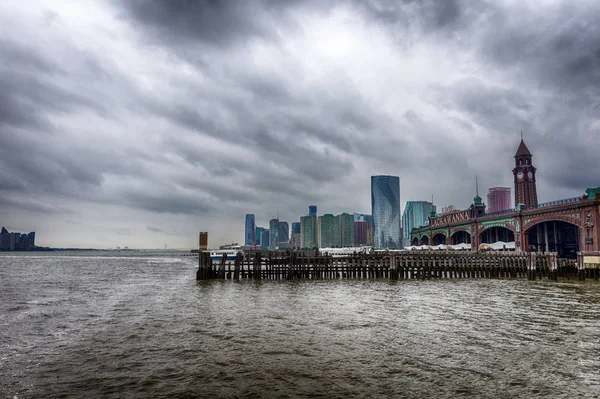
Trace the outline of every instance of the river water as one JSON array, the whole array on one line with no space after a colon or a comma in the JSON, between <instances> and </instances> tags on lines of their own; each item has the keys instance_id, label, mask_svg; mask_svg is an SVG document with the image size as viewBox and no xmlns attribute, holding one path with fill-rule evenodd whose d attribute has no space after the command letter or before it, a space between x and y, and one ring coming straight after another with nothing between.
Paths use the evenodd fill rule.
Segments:
<instances>
[{"instance_id":1,"label":"river water","mask_svg":"<svg viewBox=\"0 0 600 399\"><path fill-rule=\"evenodd\" d=\"M472 397L476 398L547 397L600 397L600 283L592 281L456 280L390 282L385 280L286 281L219 281L197 284L195 259L166 254L145 255L112 253L68 255L55 254L0 256L0 397L14 398L105 397L145 398L150 397L284 397L360 398L365 397Z\"/></svg>"}]
</instances>

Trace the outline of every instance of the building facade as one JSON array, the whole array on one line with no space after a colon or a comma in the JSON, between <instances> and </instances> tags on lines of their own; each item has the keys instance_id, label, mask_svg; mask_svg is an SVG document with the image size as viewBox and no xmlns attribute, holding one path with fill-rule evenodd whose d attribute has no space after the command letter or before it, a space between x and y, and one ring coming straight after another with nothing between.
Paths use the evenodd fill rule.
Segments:
<instances>
[{"instance_id":1,"label":"building facade","mask_svg":"<svg viewBox=\"0 0 600 399\"><path fill-rule=\"evenodd\" d=\"M374 225L373 246L380 249L386 248L393 249L398 249L402 247L400 203L400 184L399 177L386 175L371 176L371 189L372 213Z\"/></svg>"},{"instance_id":2,"label":"building facade","mask_svg":"<svg viewBox=\"0 0 600 399\"><path fill-rule=\"evenodd\" d=\"M327 214L318 217L318 244L319 248L336 248L341 246L341 243L337 218L332 214Z\"/></svg>"},{"instance_id":3,"label":"building facade","mask_svg":"<svg viewBox=\"0 0 600 399\"><path fill-rule=\"evenodd\" d=\"M263 246L262 241L264 229L263 227L258 227L258 225L255 229L255 235L256 241L255 245L260 248L264 247Z\"/></svg>"},{"instance_id":4,"label":"building facade","mask_svg":"<svg viewBox=\"0 0 600 399\"><path fill-rule=\"evenodd\" d=\"M405 207L402 218L403 226L403 233L405 238L410 238L410 233L413 228L425 226L429 225L429 217L436 212L436 207L431 202L425 201L407 201Z\"/></svg>"},{"instance_id":5,"label":"building facade","mask_svg":"<svg viewBox=\"0 0 600 399\"><path fill-rule=\"evenodd\" d=\"M269 244L268 249L273 250L277 249L278 237L278 226L279 220L277 219L271 219L269 222Z\"/></svg>"},{"instance_id":6,"label":"building facade","mask_svg":"<svg viewBox=\"0 0 600 399\"><path fill-rule=\"evenodd\" d=\"M481 244L506 243L514 243L515 251L538 252L556 252L559 258L576 258L578 252L589 253L600 251L600 187L588 188L581 196L542 203L537 203L537 196L535 184L535 170L531 162L531 154L522 140L515 157L516 165L512 172L515 178L515 197L517 201L515 208L502 213L485 213L485 205L477 195L470 209L430 218L429 226L415 229L411 232L411 245L465 244L471 244L472 251L480 249Z\"/></svg>"},{"instance_id":7,"label":"building facade","mask_svg":"<svg viewBox=\"0 0 600 399\"><path fill-rule=\"evenodd\" d=\"M270 245L270 230L268 229L264 229L261 234L261 247L259 247L263 250L265 250L269 249Z\"/></svg>"},{"instance_id":8,"label":"building facade","mask_svg":"<svg viewBox=\"0 0 600 399\"><path fill-rule=\"evenodd\" d=\"M369 235L370 228L369 223L365 221L355 221L354 224L354 246L363 246L370 245L369 243L370 233Z\"/></svg>"},{"instance_id":9,"label":"building facade","mask_svg":"<svg viewBox=\"0 0 600 399\"><path fill-rule=\"evenodd\" d=\"M317 206L315 205L310 205L309 207L309 211L308 216L317 217Z\"/></svg>"},{"instance_id":10,"label":"building facade","mask_svg":"<svg viewBox=\"0 0 600 399\"><path fill-rule=\"evenodd\" d=\"M354 247L354 216L350 214L346 213L342 213L336 217L338 221L339 243L341 247Z\"/></svg>"},{"instance_id":11,"label":"building facade","mask_svg":"<svg viewBox=\"0 0 600 399\"><path fill-rule=\"evenodd\" d=\"M255 215L253 214L246 214L245 225L245 246L252 246L256 245L256 240L255 233L256 235L255 226Z\"/></svg>"},{"instance_id":12,"label":"building facade","mask_svg":"<svg viewBox=\"0 0 600 399\"><path fill-rule=\"evenodd\" d=\"M301 248L311 249L318 246L317 235L317 217L309 215L307 216L301 217L300 226L301 224Z\"/></svg>"},{"instance_id":13,"label":"building facade","mask_svg":"<svg viewBox=\"0 0 600 399\"><path fill-rule=\"evenodd\" d=\"M497 212L508 210L512 208L511 203L511 187L491 187L487 195L488 209L488 213Z\"/></svg>"}]
</instances>

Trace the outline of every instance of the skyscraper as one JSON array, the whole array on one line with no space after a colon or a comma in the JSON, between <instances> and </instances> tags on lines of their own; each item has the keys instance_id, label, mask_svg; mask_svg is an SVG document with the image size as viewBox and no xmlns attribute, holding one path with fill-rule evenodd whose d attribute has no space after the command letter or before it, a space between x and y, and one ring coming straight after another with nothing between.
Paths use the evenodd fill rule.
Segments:
<instances>
[{"instance_id":1,"label":"skyscraper","mask_svg":"<svg viewBox=\"0 0 600 399\"><path fill-rule=\"evenodd\" d=\"M315 205L310 205L309 208L309 213L308 215L316 218L317 216L317 206Z\"/></svg>"},{"instance_id":2,"label":"skyscraper","mask_svg":"<svg viewBox=\"0 0 600 399\"><path fill-rule=\"evenodd\" d=\"M338 230L340 237L339 239L341 247L350 247L354 246L354 216L347 213L343 213L335 217L338 221Z\"/></svg>"},{"instance_id":3,"label":"skyscraper","mask_svg":"<svg viewBox=\"0 0 600 399\"><path fill-rule=\"evenodd\" d=\"M258 225L255 229L255 235L256 241L255 245L259 247L260 248L264 247L263 246L262 240L263 236L262 234L265 229L262 227L258 227Z\"/></svg>"},{"instance_id":4,"label":"skyscraper","mask_svg":"<svg viewBox=\"0 0 600 399\"><path fill-rule=\"evenodd\" d=\"M327 214L318 217L318 244L319 248L330 248L341 247L340 238L337 219L333 214Z\"/></svg>"},{"instance_id":5,"label":"skyscraper","mask_svg":"<svg viewBox=\"0 0 600 399\"><path fill-rule=\"evenodd\" d=\"M301 247L309 249L314 247L318 245L317 238L317 218L310 215L308 216L301 217Z\"/></svg>"},{"instance_id":6,"label":"skyscraper","mask_svg":"<svg viewBox=\"0 0 600 399\"><path fill-rule=\"evenodd\" d=\"M292 234L300 233L301 231L301 226L300 222L292 222Z\"/></svg>"},{"instance_id":7,"label":"skyscraper","mask_svg":"<svg viewBox=\"0 0 600 399\"><path fill-rule=\"evenodd\" d=\"M255 215L253 214L246 214L245 229L245 246L252 246L256 245L255 228Z\"/></svg>"},{"instance_id":8,"label":"skyscraper","mask_svg":"<svg viewBox=\"0 0 600 399\"><path fill-rule=\"evenodd\" d=\"M365 221L355 221L354 224L354 245L359 246L367 245L369 232L369 223Z\"/></svg>"},{"instance_id":9,"label":"skyscraper","mask_svg":"<svg viewBox=\"0 0 600 399\"><path fill-rule=\"evenodd\" d=\"M436 207L431 202L425 201L407 201L405 207L402 218L403 228L403 234L405 238L410 238L410 233L412 229L428 225L431 213L436 211Z\"/></svg>"},{"instance_id":10,"label":"skyscraper","mask_svg":"<svg viewBox=\"0 0 600 399\"><path fill-rule=\"evenodd\" d=\"M277 225L278 231L278 242L277 240L278 245L281 244L288 244L289 242L289 226L288 222L283 221L279 221Z\"/></svg>"},{"instance_id":11,"label":"skyscraper","mask_svg":"<svg viewBox=\"0 0 600 399\"><path fill-rule=\"evenodd\" d=\"M261 249L265 249L263 250L269 249L270 245L270 230L268 229L263 229L263 230L261 234L262 235L261 240Z\"/></svg>"},{"instance_id":12,"label":"skyscraper","mask_svg":"<svg viewBox=\"0 0 600 399\"><path fill-rule=\"evenodd\" d=\"M399 177L395 176L380 175L371 177L372 213L374 224L374 230L373 243L375 248L385 248L396 249L402 246L401 234L400 195L400 186Z\"/></svg>"},{"instance_id":13,"label":"skyscraper","mask_svg":"<svg viewBox=\"0 0 600 399\"><path fill-rule=\"evenodd\" d=\"M279 220L277 219L271 219L269 222L269 230L270 234L269 241L269 249L277 249L278 237L278 226Z\"/></svg>"},{"instance_id":14,"label":"skyscraper","mask_svg":"<svg viewBox=\"0 0 600 399\"><path fill-rule=\"evenodd\" d=\"M488 213L501 211L511 209L511 187L491 187L487 195L488 205Z\"/></svg>"}]
</instances>

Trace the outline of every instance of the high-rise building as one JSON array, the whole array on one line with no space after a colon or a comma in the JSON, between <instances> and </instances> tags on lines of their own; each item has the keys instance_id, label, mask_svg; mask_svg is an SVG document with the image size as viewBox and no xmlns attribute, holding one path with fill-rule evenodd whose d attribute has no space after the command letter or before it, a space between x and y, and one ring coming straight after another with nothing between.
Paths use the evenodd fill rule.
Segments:
<instances>
[{"instance_id":1,"label":"high-rise building","mask_svg":"<svg viewBox=\"0 0 600 399\"><path fill-rule=\"evenodd\" d=\"M369 245L368 243L369 233L370 227L368 222L364 221L355 221L354 224L354 245L359 246Z\"/></svg>"},{"instance_id":2,"label":"high-rise building","mask_svg":"<svg viewBox=\"0 0 600 399\"><path fill-rule=\"evenodd\" d=\"M340 234L339 233L338 221L333 214L327 214L318 217L318 238L319 248L336 248L341 246Z\"/></svg>"},{"instance_id":3,"label":"high-rise building","mask_svg":"<svg viewBox=\"0 0 600 399\"><path fill-rule=\"evenodd\" d=\"M262 227L258 227L258 225L255 229L255 235L256 241L255 245L260 248L264 247L263 246L262 241L262 234L265 229Z\"/></svg>"},{"instance_id":4,"label":"high-rise building","mask_svg":"<svg viewBox=\"0 0 600 399\"><path fill-rule=\"evenodd\" d=\"M318 246L317 235L317 218L314 216L309 215L300 218L301 230L301 248L309 249Z\"/></svg>"},{"instance_id":5,"label":"high-rise building","mask_svg":"<svg viewBox=\"0 0 600 399\"><path fill-rule=\"evenodd\" d=\"M35 245L35 232L30 232L28 235L31 247L34 247Z\"/></svg>"},{"instance_id":6,"label":"high-rise building","mask_svg":"<svg viewBox=\"0 0 600 399\"><path fill-rule=\"evenodd\" d=\"M255 228L255 215L253 214L246 214L245 227L245 246L252 246L256 245Z\"/></svg>"},{"instance_id":7,"label":"high-rise building","mask_svg":"<svg viewBox=\"0 0 600 399\"><path fill-rule=\"evenodd\" d=\"M292 234L300 233L301 231L301 226L300 222L292 222Z\"/></svg>"},{"instance_id":8,"label":"high-rise building","mask_svg":"<svg viewBox=\"0 0 600 399\"><path fill-rule=\"evenodd\" d=\"M10 235L8 231L3 227L2 228L0 232L0 250L10 250Z\"/></svg>"},{"instance_id":9,"label":"high-rise building","mask_svg":"<svg viewBox=\"0 0 600 399\"><path fill-rule=\"evenodd\" d=\"M317 216L317 206L315 205L310 205L309 208L309 212L308 216L312 216L316 218Z\"/></svg>"},{"instance_id":10,"label":"high-rise building","mask_svg":"<svg viewBox=\"0 0 600 399\"><path fill-rule=\"evenodd\" d=\"M400 204L400 182L397 176L380 175L371 177L372 214L374 223L374 228L373 243L375 248L385 248L396 249L402 247Z\"/></svg>"},{"instance_id":11,"label":"high-rise building","mask_svg":"<svg viewBox=\"0 0 600 399\"><path fill-rule=\"evenodd\" d=\"M338 229L340 237L339 242L341 247L350 247L354 246L354 216L347 213L343 213L335 217L338 219Z\"/></svg>"},{"instance_id":12,"label":"high-rise building","mask_svg":"<svg viewBox=\"0 0 600 399\"><path fill-rule=\"evenodd\" d=\"M283 243L284 244L288 244L290 240L289 233L289 226L288 222L283 221L279 221L277 225L278 231L278 242L277 240L278 245Z\"/></svg>"},{"instance_id":13,"label":"high-rise building","mask_svg":"<svg viewBox=\"0 0 600 399\"><path fill-rule=\"evenodd\" d=\"M265 250L270 248L270 230L268 229L263 229L262 233L261 234L261 249Z\"/></svg>"},{"instance_id":14,"label":"high-rise building","mask_svg":"<svg viewBox=\"0 0 600 399\"><path fill-rule=\"evenodd\" d=\"M269 229L270 233L269 242L269 249L277 249L278 237L278 231L279 233L278 226L279 220L277 219L271 219L269 222Z\"/></svg>"},{"instance_id":15,"label":"high-rise building","mask_svg":"<svg viewBox=\"0 0 600 399\"><path fill-rule=\"evenodd\" d=\"M354 213L354 222L362 221L367 222L367 229L365 233L366 234L366 241L363 241L365 238L355 236L355 245L367 245L369 246L373 244L373 224L374 226L373 220L373 216L368 214ZM360 227L361 230L365 227Z\"/></svg>"},{"instance_id":16,"label":"high-rise building","mask_svg":"<svg viewBox=\"0 0 600 399\"><path fill-rule=\"evenodd\" d=\"M511 209L511 187L491 187L487 195L488 205L487 213L503 211L506 210Z\"/></svg>"},{"instance_id":17,"label":"high-rise building","mask_svg":"<svg viewBox=\"0 0 600 399\"><path fill-rule=\"evenodd\" d=\"M431 202L425 201L407 201L405 207L402 218L403 226L403 234L405 238L410 238L411 229L429 225L429 216L436 211L436 207Z\"/></svg>"}]
</instances>

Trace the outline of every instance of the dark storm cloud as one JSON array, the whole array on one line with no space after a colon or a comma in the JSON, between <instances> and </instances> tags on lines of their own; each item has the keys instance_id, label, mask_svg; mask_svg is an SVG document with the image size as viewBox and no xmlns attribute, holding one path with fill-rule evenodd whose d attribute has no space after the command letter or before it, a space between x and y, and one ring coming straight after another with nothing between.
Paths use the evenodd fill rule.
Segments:
<instances>
[{"instance_id":1,"label":"dark storm cloud","mask_svg":"<svg viewBox=\"0 0 600 399\"><path fill-rule=\"evenodd\" d=\"M134 0L118 3L132 18L150 28L157 37L162 37L167 41L179 43L182 39L186 40L186 45L198 40L209 45L227 45L237 40L243 40L252 36L270 38L276 35L276 25L291 23L284 10L297 2L267 0L257 1L216 0L200 1L176 0L162 0L150 2L142 0Z\"/></svg>"},{"instance_id":2,"label":"dark storm cloud","mask_svg":"<svg viewBox=\"0 0 600 399\"><path fill-rule=\"evenodd\" d=\"M600 5L592 1L557 3L545 6L520 2L450 0L288 1L147 1L102 2L86 14L41 10L35 18L15 7L15 18L0 17L0 38L0 205L53 214L61 212L57 205L63 197L93 206L122 205L130 212L162 218L221 217L226 230L248 211L267 217L277 210L295 220L308 203L318 202L322 209L359 207L357 198L368 197L368 174L393 173L401 175L403 193L409 191L415 200L427 198L434 189L444 193L443 202L470 197L471 176L477 173L492 186L510 174L510 167L490 168L490 159L506 159L509 165L522 128L549 196L599 184L600 166L597 162L600 97ZM134 230L109 230L117 232L152 231L151 237L167 233L158 220L144 221Z\"/></svg>"},{"instance_id":3,"label":"dark storm cloud","mask_svg":"<svg viewBox=\"0 0 600 399\"><path fill-rule=\"evenodd\" d=\"M64 113L73 112L86 108L106 116L106 108L96 101L60 86L55 83L58 78L67 78L67 71L53 61L43 56L33 48L4 40L0 40L0 58L2 62L0 66L0 128L3 124L18 127L31 126L53 132L54 127L46 118L49 113L54 112ZM102 69L90 60L87 64L97 75Z\"/></svg>"}]
</instances>

